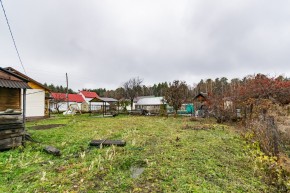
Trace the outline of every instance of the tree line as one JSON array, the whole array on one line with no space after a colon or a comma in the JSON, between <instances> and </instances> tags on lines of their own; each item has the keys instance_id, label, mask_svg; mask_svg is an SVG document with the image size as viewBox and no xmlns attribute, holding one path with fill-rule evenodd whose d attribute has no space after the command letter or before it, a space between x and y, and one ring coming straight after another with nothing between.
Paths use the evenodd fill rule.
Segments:
<instances>
[{"instance_id":1,"label":"tree line","mask_svg":"<svg viewBox=\"0 0 290 193\"><path fill-rule=\"evenodd\" d=\"M61 85L57 85L44 83L44 86L50 90L51 92L62 93L66 93L67 91L66 87L64 87ZM73 91L70 87L68 90L69 95L70 94L74 94L77 92Z\"/></svg>"},{"instance_id":2,"label":"tree line","mask_svg":"<svg viewBox=\"0 0 290 193\"><path fill-rule=\"evenodd\" d=\"M182 85L183 99L186 103L192 101L193 97L200 93L207 93L213 102L218 101L225 97L229 97L236 100L242 100L242 98L257 97L269 97L276 100L276 101L284 104L289 102L286 96L290 91L288 88L288 84L290 83L290 79L284 76L272 77L262 74L257 74L255 75L249 75L241 79L237 78L231 79L229 82L228 78L224 77L214 79L201 79L198 84L189 85L184 81L177 80L172 82L165 82L157 83L152 86L147 86L143 84L143 79L136 77L132 78L127 81L120 87L114 90L108 90L105 88L95 88L91 89L85 88L81 89L96 92L100 97L108 97L115 98L119 100L124 99L128 99L133 100L132 97L143 96L167 96L171 86L180 84ZM43 84L53 92L66 93L66 87L45 83ZM69 88L68 93L72 94L77 92Z\"/></svg>"}]
</instances>

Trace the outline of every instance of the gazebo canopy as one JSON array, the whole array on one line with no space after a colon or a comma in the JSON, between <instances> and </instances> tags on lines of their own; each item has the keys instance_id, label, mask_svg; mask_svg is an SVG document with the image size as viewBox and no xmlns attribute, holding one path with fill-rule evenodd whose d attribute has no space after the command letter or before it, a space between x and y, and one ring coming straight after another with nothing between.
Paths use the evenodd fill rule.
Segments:
<instances>
[{"instance_id":1,"label":"gazebo canopy","mask_svg":"<svg viewBox=\"0 0 290 193\"><path fill-rule=\"evenodd\" d=\"M91 103L96 102L102 102L103 104L103 116L104 118L106 113L107 115L107 110L106 106L107 108L107 103L116 103L120 102L116 99L112 98L98 97L96 97L89 101L90 103L91 106ZM105 117L110 116L114 116L112 115L108 115Z\"/></svg>"}]
</instances>

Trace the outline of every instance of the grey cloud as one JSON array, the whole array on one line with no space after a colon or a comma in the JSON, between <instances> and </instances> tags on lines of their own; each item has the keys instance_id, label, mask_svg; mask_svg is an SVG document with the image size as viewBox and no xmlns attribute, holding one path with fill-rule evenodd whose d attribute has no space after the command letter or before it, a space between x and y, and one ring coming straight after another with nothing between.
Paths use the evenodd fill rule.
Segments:
<instances>
[{"instance_id":1,"label":"grey cloud","mask_svg":"<svg viewBox=\"0 0 290 193\"><path fill-rule=\"evenodd\" d=\"M43 82L58 84L64 84L64 73L69 72L71 87L77 90L86 87L99 87L116 88L129 78L137 76L144 78L146 84L177 79L186 80L188 84L198 82L200 78L213 78L221 76L242 77L248 74L258 72L290 75L289 62L290 56L287 52L290 48L290 29L289 25L290 3L286 1L273 2L259 0L255 1L245 0L221 1L205 0L191 1L187 0L177 1L162 0L158 1L149 0L138 1L128 0L90 1L62 0L40 1L25 0L21 1L4 1L21 55L29 74ZM0 61L1 66L13 66L20 69L4 18L0 13L0 52L1 56Z\"/></svg>"}]
</instances>

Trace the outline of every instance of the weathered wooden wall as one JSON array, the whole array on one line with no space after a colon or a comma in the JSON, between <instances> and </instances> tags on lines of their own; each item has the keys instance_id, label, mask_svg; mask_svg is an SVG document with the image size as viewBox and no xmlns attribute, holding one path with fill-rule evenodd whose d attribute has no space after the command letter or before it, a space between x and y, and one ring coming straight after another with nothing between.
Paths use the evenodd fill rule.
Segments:
<instances>
[{"instance_id":1,"label":"weathered wooden wall","mask_svg":"<svg viewBox=\"0 0 290 193\"><path fill-rule=\"evenodd\" d=\"M22 145L23 141L24 131L24 126L22 114L14 115L10 114L12 115L0 115L0 150L4 150L8 149Z\"/></svg>"},{"instance_id":2,"label":"weathered wooden wall","mask_svg":"<svg viewBox=\"0 0 290 193\"><path fill-rule=\"evenodd\" d=\"M20 110L21 108L21 104L20 89L4 88L0 88L0 111L6 111L4 110L9 109Z\"/></svg>"}]
</instances>

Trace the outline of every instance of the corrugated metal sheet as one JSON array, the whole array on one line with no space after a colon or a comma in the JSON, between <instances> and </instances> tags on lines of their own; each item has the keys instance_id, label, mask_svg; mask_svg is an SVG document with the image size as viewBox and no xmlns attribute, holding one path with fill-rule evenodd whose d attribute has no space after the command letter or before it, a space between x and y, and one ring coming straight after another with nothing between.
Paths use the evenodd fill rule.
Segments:
<instances>
[{"instance_id":1,"label":"corrugated metal sheet","mask_svg":"<svg viewBox=\"0 0 290 193\"><path fill-rule=\"evenodd\" d=\"M28 89L30 88L28 84L25 82L21 81L17 81L2 79L0 79L0 87L11 88L20 88L24 89L24 88Z\"/></svg>"},{"instance_id":2,"label":"corrugated metal sheet","mask_svg":"<svg viewBox=\"0 0 290 193\"><path fill-rule=\"evenodd\" d=\"M81 95L77 94L68 94L68 101L70 102L74 102L81 103L85 101L85 100ZM51 95L53 98L53 99L66 101L66 93L51 93Z\"/></svg>"},{"instance_id":3,"label":"corrugated metal sheet","mask_svg":"<svg viewBox=\"0 0 290 193\"><path fill-rule=\"evenodd\" d=\"M113 98L112 98L98 97L100 98L97 97L93 99L88 102L117 102L119 101Z\"/></svg>"},{"instance_id":4,"label":"corrugated metal sheet","mask_svg":"<svg viewBox=\"0 0 290 193\"><path fill-rule=\"evenodd\" d=\"M113 98L100 97L100 99L101 99L105 102L118 102L118 100Z\"/></svg>"}]
</instances>

